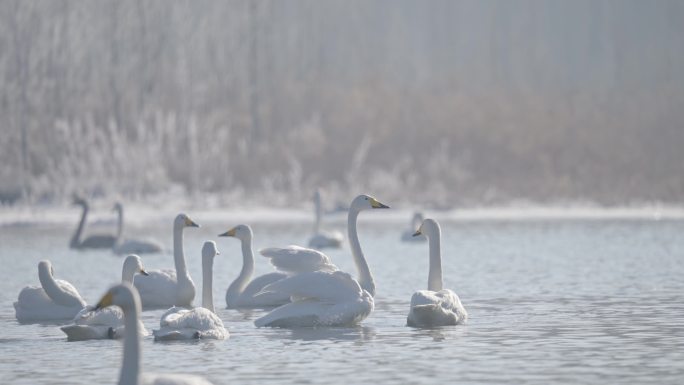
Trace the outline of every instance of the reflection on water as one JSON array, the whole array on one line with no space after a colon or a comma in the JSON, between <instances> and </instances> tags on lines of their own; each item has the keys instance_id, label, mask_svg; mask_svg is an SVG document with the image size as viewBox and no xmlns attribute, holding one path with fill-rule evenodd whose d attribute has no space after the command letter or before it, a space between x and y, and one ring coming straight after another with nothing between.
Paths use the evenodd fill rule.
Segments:
<instances>
[{"instance_id":1,"label":"reflection on water","mask_svg":"<svg viewBox=\"0 0 684 385\"><path fill-rule=\"evenodd\" d=\"M215 261L214 295L217 312L232 335L228 341L206 341L155 343L151 336L142 340L144 371L191 373L207 376L216 384L310 383L315 384L382 383L626 383L681 383L684 379L684 303L680 294L684 291L684 221L576 221L568 222L473 223L443 224L444 285L458 293L469 313L469 324L431 329L405 327L411 293L425 287L427 279L427 245L407 245L396 241L404 224L361 223L360 238L378 287L375 310L360 326L348 328L256 329L252 322L267 311L262 309L240 310L224 309L225 290L241 269L239 245L218 243L222 253ZM69 229L44 227L39 238L31 227L8 227L0 231L0 262L3 267L0 282L0 372L3 384L115 383L121 355L121 341L106 340L69 343L55 324L17 324L12 303L23 286L37 284L36 265L41 258L50 258L62 277L72 282L91 305L111 283L119 281L121 259L102 252L72 252L65 247ZM292 243L295 234L308 235L308 226L255 225L255 248ZM189 270L198 288L201 284L200 246L225 226L208 226L186 234L186 255ZM347 249L330 251L333 261L344 271L355 271ZM171 254L142 257L148 269L172 267ZM163 309L143 312L142 320L149 329L157 329ZM257 257L255 275L271 271L266 259ZM159 240L169 236L165 227L144 230Z\"/></svg>"}]
</instances>

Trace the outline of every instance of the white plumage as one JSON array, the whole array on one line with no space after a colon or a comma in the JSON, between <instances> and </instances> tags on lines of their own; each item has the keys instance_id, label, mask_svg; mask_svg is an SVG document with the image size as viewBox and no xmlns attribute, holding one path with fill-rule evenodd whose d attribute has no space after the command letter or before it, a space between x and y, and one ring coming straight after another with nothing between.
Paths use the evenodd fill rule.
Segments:
<instances>
[{"instance_id":1,"label":"white plumage","mask_svg":"<svg viewBox=\"0 0 684 385\"><path fill-rule=\"evenodd\" d=\"M331 231L322 230L321 226L323 214L323 210L320 191L316 190L314 194L314 198L315 219L313 233L309 241L309 247L316 249L329 248L340 248L344 240L344 235L340 232L335 230Z\"/></svg>"},{"instance_id":2,"label":"white plumage","mask_svg":"<svg viewBox=\"0 0 684 385\"><path fill-rule=\"evenodd\" d=\"M113 252L117 254L136 254L159 253L163 251L162 245L153 240L141 239L124 238L124 222L123 207L121 203L117 202L114 207L118 214L118 229L116 241L113 247Z\"/></svg>"}]
</instances>

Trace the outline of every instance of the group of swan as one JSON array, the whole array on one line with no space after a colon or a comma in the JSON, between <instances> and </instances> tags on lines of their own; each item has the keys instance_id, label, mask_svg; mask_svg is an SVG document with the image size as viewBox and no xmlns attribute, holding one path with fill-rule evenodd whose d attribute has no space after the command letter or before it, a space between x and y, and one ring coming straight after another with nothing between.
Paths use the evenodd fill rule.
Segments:
<instances>
[{"instance_id":1,"label":"group of swan","mask_svg":"<svg viewBox=\"0 0 684 385\"><path fill-rule=\"evenodd\" d=\"M123 207L121 203L116 203L113 209L117 212L118 218L116 235L102 234L91 235L82 240L83 234L89 210L89 205L87 201L80 197L75 197L73 203L82 207L82 212L80 220L75 232L72 237L70 243L70 247L74 249L112 249L113 252L120 255L129 254L159 253L164 249L158 242L151 240L127 238L124 237L124 224Z\"/></svg>"},{"instance_id":2,"label":"group of swan","mask_svg":"<svg viewBox=\"0 0 684 385\"><path fill-rule=\"evenodd\" d=\"M199 226L183 213L174 219L173 236L175 270L145 271L139 256L131 255L124 262L121 284L110 289L94 308L89 307L69 282L53 279L54 271L49 261L39 262L39 279L42 287L27 287L20 292L18 301L14 303L17 320L22 321L73 319L73 324L62 327L69 340L124 337L124 350L120 384L138 384L141 378L161 381L162 377L141 377L139 372L140 360L140 337L149 334L139 319L141 309L171 307L161 316L160 329L152 331L156 340L209 338L226 339L230 335L214 311L212 289L213 260L219 253L213 240L205 242L202 251L202 268L203 274L202 307L190 308L195 295L194 284L187 271L183 249L183 228ZM348 237L358 278L341 271L321 252L296 246L262 249L261 254L268 258L277 271L250 280L254 269L254 255L252 249L253 232L248 225L239 225L219 235L238 238L242 243L243 268L226 292L227 308L257 308L278 306L253 322L258 327L307 327L356 325L374 310L375 282L361 248L356 227L359 213L364 210L389 208L369 195L360 195L351 202L348 214ZM454 291L443 289L440 244L441 230L434 219L424 219L412 236L425 236L429 242L429 268L428 289L413 293L407 321L407 326L428 327L459 324L467 321L467 313ZM208 383L202 378L175 376L163 378L171 383ZM83 200L84 214L74 239L79 242L88 204ZM173 382L176 380L201 381L206 382Z\"/></svg>"}]
</instances>

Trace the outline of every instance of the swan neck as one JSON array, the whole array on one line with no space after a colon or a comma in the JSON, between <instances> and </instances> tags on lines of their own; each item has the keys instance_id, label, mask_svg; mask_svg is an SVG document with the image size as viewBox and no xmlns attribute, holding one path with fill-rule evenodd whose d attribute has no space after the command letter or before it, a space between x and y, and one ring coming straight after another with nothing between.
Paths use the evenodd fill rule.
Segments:
<instances>
[{"instance_id":1,"label":"swan neck","mask_svg":"<svg viewBox=\"0 0 684 385\"><path fill-rule=\"evenodd\" d=\"M441 259L441 236L438 229L435 234L428 234L429 246L429 267L428 290L433 291L440 291L443 287Z\"/></svg>"},{"instance_id":2,"label":"swan neck","mask_svg":"<svg viewBox=\"0 0 684 385\"><path fill-rule=\"evenodd\" d=\"M140 374L140 346L138 324L138 317L140 310L140 304L138 300L134 298L133 302L133 306L129 307L123 308L124 314L124 323L125 327L124 336L124 343L123 361L120 374L119 385L138 385Z\"/></svg>"},{"instance_id":3,"label":"swan neck","mask_svg":"<svg viewBox=\"0 0 684 385\"><path fill-rule=\"evenodd\" d=\"M133 283L134 277L136 272L132 269L129 269L127 265L125 263L124 266L122 270L122 283L128 283L132 285L133 285Z\"/></svg>"},{"instance_id":4,"label":"swan neck","mask_svg":"<svg viewBox=\"0 0 684 385\"><path fill-rule=\"evenodd\" d=\"M83 306L86 304L82 302L62 291L52 275L49 271L43 269L39 269L39 280L44 291L51 300L60 305L70 307Z\"/></svg>"},{"instance_id":5,"label":"swan neck","mask_svg":"<svg viewBox=\"0 0 684 385\"><path fill-rule=\"evenodd\" d=\"M322 215L322 210L321 203L319 199L315 199L314 201L315 211L314 234L316 234L320 232L320 228Z\"/></svg>"},{"instance_id":6,"label":"swan neck","mask_svg":"<svg viewBox=\"0 0 684 385\"><path fill-rule=\"evenodd\" d=\"M234 305L235 300L241 295L249 280L254 270L254 257L252 249L252 243L251 239L241 240L241 245L243 257L243 266L239 275L231 284L228 289L226 295L226 300L228 305Z\"/></svg>"},{"instance_id":7,"label":"swan neck","mask_svg":"<svg viewBox=\"0 0 684 385\"><path fill-rule=\"evenodd\" d=\"M123 209L121 208L117 208L118 215L117 234L117 238L116 236L117 243L121 242L122 241L123 231Z\"/></svg>"},{"instance_id":8,"label":"swan neck","mask_svg":"<svg viewBox=\"0 0 684 385\"><path fill-rule=\"evenodd\" d=\"M203 275L202 288L202 307L203 307L215 313L213 302L213 295L212 291L213 285L212 278L213 280L213 256L204 256L202 262L202 271Z\"/></svg>"},{"instance_id":9,"label":"swan neck","mask_svg":"<svg viewBox=\"0 0 684 385\"><path fill-rule=\"evenodd\" d=\"M89 209L87 204L82 204L82 212L80 220L76 230L72 238L70 243L70 247L75 248L79 247L81 243L81 238L83 229L86 221L87 215Z\"/></svg>"},{"instance_id":10,"label":"swan neck","mask_svg":"<svg viewBox=\"0 0 684 385\"><path fill-rule=\"evenodd\" d=\"M180 281L181 278L188 278L187 270L185 260L183 246L183 227L174 225L173 244L174 242L174 260L177 277Z\"/></svg>"},{"instance_id":11,"label":"swan neck","mask_svg":"<svg viewBox=\"0 0 684 385\"><path fill-rule=\"evenodd\" d=\"M361 249L357 231L357 220L359 212L358 209L350 208L348 215L348 236L350 243L353 259L357 269L359 283L361 287L373 296L375 295L375 286L372 274Z\"/></svg>"}]
</instances>

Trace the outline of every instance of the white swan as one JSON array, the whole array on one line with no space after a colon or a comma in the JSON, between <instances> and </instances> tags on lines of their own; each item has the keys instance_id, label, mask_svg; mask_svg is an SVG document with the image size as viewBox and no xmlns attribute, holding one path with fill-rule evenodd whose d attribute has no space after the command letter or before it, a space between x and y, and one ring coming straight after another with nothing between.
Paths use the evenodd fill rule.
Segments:
<instances>
[{"instance_id":1,"label":"white swan","mask_svg":"<svg viewBox=\"0 0 684 385\"><path fill-rule=\"evenodd\" d=\"M126 282L111 288L98 303L95 310L114 305L118 306L123 310L125 327L123 342L123 359L118 384L123 385L153 384L160 385L212 385L209 381L201 377L189 375L167 374L149 374L141 375L140 371L141 361L140 340L138 328L139 324L139 314L141 310L140 298L136 289Z\"/></svg>"},{"instance_id":2,"label":"white swan","mask_svg":"<svg viewBox=\"0 0 684 385\"><path fill-rule=\"evenodd\" d=\"M407 318L407 325L414 327L431 327L460 324L467 321L467 313L458 296L452 291L448 289L443 289L442 276L440 243L441 231L438 223L432 219L425 219L415 234L418 235L423 234L429 239L429 267L428 290L421 290L414 293L411 299L410 311Z\"/></svg>"},{"instance_id":3,"label":"white swan","mask_svg":"<svg viewBox=\"0 0 684 385\"><path fill-rule=\"evenodd\" d=\"M348 235L352 249L352 253L359 275L358 281L346 273L338 271L330 272L318 271L298 274L270 284L263 289L262 294L274 291L290 294L292 302L279 307L254 322L257 327L301 327L324 326L347 326L357 324L368 316L374 308L375 283L359 244L356 224L359 212L366 209L389 208L374 198L366 195L360 195L352 201L348 215Z\"/></svg>"},{"instance_id":4,"label":"white swan","mask_svg":"<svg viewBox=\"0 0 684 385\"><path fill-rule=\"evenodd\" d=\"M91 307L86 306L73 318L73 324L64 326L60 328L67 336L67 341L77 341L93 339L107 339L120 338L123 336L124 318L122 310L118 307L113 306L94 311ZM130 255L124 260L122 271L122 283L132 284L135 275L139 273L145 275L149 274L144 269L138 255ZM141 322L138 330L142 337L150 334Z\"/></svg>"},{"instance_id":5,"label":"white swan","mask_svg":"<svg viewBox=\"0 0 684 385\"><path fill-rule=\"evenodd\" d=\"M337 230L333 231L327 231L321 230L321 224L323 213L320 190L316 190L314 194L315 220L313 234L309 241L309 247L316 249L329 248L340 248L344 240L343 234Z\"/></svg>"},{"instance_id":6,"label":"white swan","mask_svg":"<svg viewBox=\"0 0 684 385\"><path fill-rule=\"evenodd\" d=\"M160 323L160 329L153 331L155 340L204 339L227 339L229 335L221 320L215 313L213 303L212 287L213 269L213 263L215 256L219 254L214 241L207 241L203 244L202 255L203 286L202 291L202 306L190 310L174 306L162 315Z\"/></svg>"},{"instance_id":7,"label":"white swan","mask_svg":"<svg viewBox=\"0 0 684 385\"><path fill-rule=\"evenodd\" d=\"M195 294L195 287L192 280L189 275L186 266L183 248L183 229L186 227L200 227L184 214L180 214L174 219L173 234L174 254L175 270L158 270L148 271L149 276L137 276L134 280L134 284L140 295L142 302L142 306L147 309L152 308L163 308L173 306L191 307Z\"/></svg>"},{"instance_id":8,"label":"white swan","mask_svg":"<svg viewBox=\"0 0 684 385\"><path fill-rule=\"evenodd\" d=\"M85 239L81 240L86 221L89 208L88 202L84 199L79 197L74 197L73 203L82 207L82 214L77 228L70 242L70 247L74 249L84 249L91 248L108 249L113 247L116 241L116 237L113 235L103 234L91 235Z\"/></svg>"},{"instance_id":9,"label":"white swan","mask_svg":"<svg viewBox=\"0 0 684 385\"><path fill-rule=\"evenodd\" d=\"M24 323L40 321L50 321L69 320L73 318L86 304L74 286L67 281L53 279L54 269L49 261L44 260L39 262L38 266L39 280L42 286L30 286L23 288L19 294L17 302L14 302L15 314L17 319L20 323Z\"/></svg>"},{"instance_id":10,"label":"white swan","mask_svg":"<svg viewBox=\"0 0 684 385\"><path fill-rule=\"evenodd\" d=\"M401 240L405 242L425 242L427 239L424 234L415 235L416 230L420 227L424 219L422 212L415 212L413 216L410 224L410 228L407 229L402 233Z\"/></svg>"},{"instance_id":11,"label":"white swan","mask_svg":"<svg viewBox=\"0 0 684 385\"><path fill-rule=\"evenodd\" d=\"M116 240L112 251L117 254L136 254L155 253L159 253L163 251L163 247L157 242L153 240L123 238L123 231L124 222L123 213L123 205L118 201L114 206L114 210L117 211L118 217L118 228Z\"/></svg>"},{"instance_id":12,"label":"white swan","mask_svg":"<svg viewBox=\"0 0 684 385\"><path fill-rule=\"evenodd\" d=\"M253 231L248 225L239 225L218 236L223 237L230 236L241 240L243 259L243 266L239 275L231 284L226 293L226 303L228 308L258 308L278 306L290 302L290 294L273 291L256 296L265 286L282 279L293 274L320 270L327 271L334 271L338 269L332 264L327 256L317 251L296 246L290 246L286 248L271 248L260 250L261 254L270 259L271 263L279 271L262 275L250 281L254 268L254 258L252 248Z\"/></svg>"}]
</instances>

